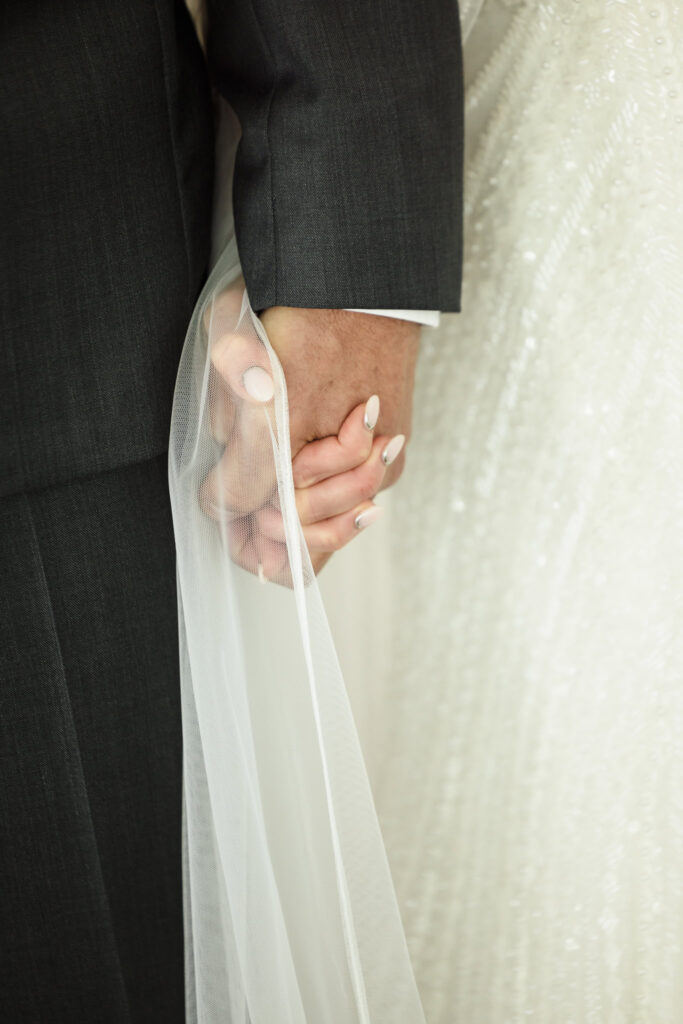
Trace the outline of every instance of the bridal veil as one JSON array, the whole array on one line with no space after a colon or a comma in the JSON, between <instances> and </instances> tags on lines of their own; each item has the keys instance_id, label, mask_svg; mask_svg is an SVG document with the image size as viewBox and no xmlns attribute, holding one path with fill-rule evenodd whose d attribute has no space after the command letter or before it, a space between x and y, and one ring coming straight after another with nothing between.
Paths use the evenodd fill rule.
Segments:
<instances>
[{"instance_id":1,"label":"bridal veil","mask_svg":"<svg viewBox=\"0 0 683 1024\"><path fill-rule=\"evenodd\" d=\"M222 186L217 197L216 262L190 323L177 379L170 440L169 478L176 539L184 754L184 876L186 943L187 1020L211 1024L344 1024L386 1021L418 1024L423 1018L359 743L325 614L297 517L292 476L286 387L278 360L244 290L229 212L230 161L235 137L229 111L223 107L219 153ZM246 350L255 363L268 367L276 386L272 400L251 402L230 362L243 358ZM266 503L282 511L286 546L259 537L257 511Z\"/></svg>"}]
</instances>

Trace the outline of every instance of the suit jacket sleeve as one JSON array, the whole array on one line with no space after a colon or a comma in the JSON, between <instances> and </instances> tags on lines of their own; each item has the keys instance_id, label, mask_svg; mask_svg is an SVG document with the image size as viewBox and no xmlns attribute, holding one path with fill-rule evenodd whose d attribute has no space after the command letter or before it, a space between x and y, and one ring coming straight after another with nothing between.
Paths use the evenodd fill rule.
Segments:
<instances>
[{"instance_id":1,"label":"suit jacket sleeve","mask_svg":"<svg viewBox=\"0 0 683 1024\"><path fill-rule=\"evenodd\" d=\"M256 311L274 305L339 308L424 308L458 312L460 305L462 222L463 92L459 14L456 0L209 0L207 47L212 78L238 115L243 131L235 165L234 206L237 241L250 300Z\"/></svg>"}]
</instances>

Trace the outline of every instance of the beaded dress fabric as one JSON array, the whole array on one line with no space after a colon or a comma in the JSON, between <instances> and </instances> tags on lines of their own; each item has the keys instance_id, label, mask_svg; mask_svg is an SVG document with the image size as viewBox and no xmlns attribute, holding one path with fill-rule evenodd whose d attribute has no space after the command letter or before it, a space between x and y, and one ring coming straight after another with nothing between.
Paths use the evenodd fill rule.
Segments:
<instances>
[{"instance_id":1,"label":"beaded dress fabric","mask_svg":"<svg viewBox=\"0 0 683 1024\"><path fill-rule=\"evenodd\" d=\"M672 1024L683 1019L683 98L683 9L677 2L597 0L486 1L466 44L467 93L466 224L463 312L424 332L406 473L386 499L386 521L360 538L323 573L323 589L352 698L428 1024Z\"/></svg>"}]
</instances>

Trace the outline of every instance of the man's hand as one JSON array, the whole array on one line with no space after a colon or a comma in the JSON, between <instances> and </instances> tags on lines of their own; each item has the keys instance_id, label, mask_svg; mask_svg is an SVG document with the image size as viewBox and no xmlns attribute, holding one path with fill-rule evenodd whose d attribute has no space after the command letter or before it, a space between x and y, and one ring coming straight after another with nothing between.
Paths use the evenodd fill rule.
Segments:
<instances>
[{"instance_id":1,"label":"man's hand","mask_svg":"<svg viewBox=\"0 0 683 1024\"><path fill-rule=\"evenodd\" d=\"M284 371L288 394L293 476L297 509L314 570L318 572L330 556L380 515L371 499L399 477L404 461L403 446L410 429L414 372L420 329L415 323L355 312L277 307L263 313L261 320ZM204 479L199 497L206 514L225 523L232 557L246 569L288 583L287 554L269 438L273 384L268 356L248 317L240 321L244 284L237 283L217 296L203 317L211 356L209 407L212 434L224 447L222 456Z\"/></svg>"},{"instance_id":2,"label":"man's hand","mask_svg":"<svg viewBox=\"0 0 683 1024\"><path fill-rule=\"evenodd\" d=\"M337 435L347 413L373 393L379 395L381 406L377 434L410 436L415 368L421 327L412 322L344 310L308 309L289 307L272 307L259 315L284 371L289 398L291 447L293 460L308 442ZM385 473L380 490L388 487L398 479L404 467L405 447ZM299 462L300 484L306 468Z\"/></svg>"}]
</instances>

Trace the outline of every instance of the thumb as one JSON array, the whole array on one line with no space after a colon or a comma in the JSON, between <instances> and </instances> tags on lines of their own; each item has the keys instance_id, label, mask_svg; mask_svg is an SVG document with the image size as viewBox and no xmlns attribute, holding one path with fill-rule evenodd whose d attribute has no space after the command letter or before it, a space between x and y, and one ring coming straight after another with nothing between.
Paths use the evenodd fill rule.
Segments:
<instances>
[{"instance_id":1,"label":"thumb","mask_svg":"<svg viewBox=\"0 0 683 1024\"><path fill-rule=\"evenodd\" d=\"M211 362L234 396L252 405L267 403L273 398L275 389L267 351L259 339L237 332L223 334L211 346Z\"/></svg>"},{"instance_id":2,"label":"thumb","mask_svg":"<svg viewBox=\"0 0 683 1024\"><path fill-rule=\"evenodd\" d=\"M261 404L272 400L275 390L268 354L251 321L245 300L244 289L232 287L219 294L205 312L205 324L207 331L210 356L213 367L236 397L250 404Z\"/></svg>"}]
</instances>

